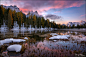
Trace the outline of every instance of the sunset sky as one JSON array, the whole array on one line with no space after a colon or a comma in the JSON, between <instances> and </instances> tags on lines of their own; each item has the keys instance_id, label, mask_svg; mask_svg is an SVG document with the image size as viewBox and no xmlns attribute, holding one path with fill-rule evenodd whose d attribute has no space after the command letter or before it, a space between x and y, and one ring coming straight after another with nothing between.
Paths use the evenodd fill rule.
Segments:
<instances>
[{"instance_id":1,"label":"sunset sky","mask_svg":"<svg viewBox=\"0 0 86 57\"><path fill-rule=\"evenodd\" d=\"M4 5L8 6L13 5L14 6L15 5L20 8L20 11L21 9L23 13L27 14L29 10L30 11L34 11L32 12L37 11L38 13L39 14L45 17L46 18L50 19L50 21L55 21L57 23L63 24L64 23L65 24L69 22L78 22L82 20L84 20L85 22L86 10L85 12L86 8L85 10L86 6L86 2L83 0L69 0L71 1L67 0L69 1L65 0L46 0L48 1L44 0L0 0L0 5Z\"/></svg>"}]
</instances>

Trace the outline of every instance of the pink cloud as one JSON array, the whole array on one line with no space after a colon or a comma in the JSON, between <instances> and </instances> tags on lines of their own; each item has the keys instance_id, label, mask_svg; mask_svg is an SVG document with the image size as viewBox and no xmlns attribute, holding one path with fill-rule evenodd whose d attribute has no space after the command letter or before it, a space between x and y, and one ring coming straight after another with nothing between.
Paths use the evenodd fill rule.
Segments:
<instances>
[{"instance_id":1,"label":"pink cloud","mask_svg":"<svg viewBox=\"0 0 86 57\"><path fill-rule=\"evenodd\" d=\"M15 2L18 0L13 0Z\"/></svg>"},{"instance_id":2,"label":"pink cloud","mask_svg":"<svg viewBox=\"0 0 86 57\"><path fill-rule=\"evenodd\" d=\"M37 10L40 12L47 11L51 9L61 9L73 7L79 7L83 5L84 4L86 4L82 1L54 1L50 6L46 7L46 6ZM59 10L59 12L60 12L60 11Z\"/></svg>"},{"instance_id":3,"label":"pink cloud","mask_svg":"<svg viewBox=\"0 0 86 57\"><path fill-rule=\"evenodd\" d=\"M39 11L37 12L40 13L40 14L45 11L47 11L51 9L61 9L73 7L79 7L83 5L84 3L85 5L84 1L64 1L66 0L62 1L54 1L56 0L52 1L50 0L46 1L42 0L42 1L37 0L39 1L35 0L37 1L25 0L18 0L20 1L16 0L8 0L7 2L5 1L4 0L3 4L7 4L10 5L8 4L12 5L16 5L20 8L22 8L22 11L25 12L31 10L35 11ZM27 13L28 13L29 12L27 12Z\"/></svg>"},{"instance_id":4,"label":"pink cloud","mask_svg":"<svg viewBox=\"0 0 86 57\"><path fill-rule=\"evenodd\" d=\"M21 11L26 14L28 14L26 13L31 10L28 9L20 8L20 12Z\"/></svg>"},{"instance_id":5,"label":"pink cloud","mask_svg":"<svg viewBox=\"0 0 86 57\"><path fill-rule=\"evenodd\" d=\"M73 1L56 1L53 3L54 4L49 7L46 7L42 9L41 10L41 11L45 10L54 9L55 8L56 9L60 9L73 7L79 7L84 4L83 2L79 1L71 2Z\"/></svg>"}]
</instances>

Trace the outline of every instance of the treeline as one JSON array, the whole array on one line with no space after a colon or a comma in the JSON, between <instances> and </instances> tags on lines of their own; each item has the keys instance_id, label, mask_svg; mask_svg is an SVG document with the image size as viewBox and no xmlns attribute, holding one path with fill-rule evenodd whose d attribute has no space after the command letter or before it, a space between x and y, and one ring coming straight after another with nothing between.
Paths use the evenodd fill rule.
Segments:
<instances>
[{"instance_id":1,"label":"treeline","mask_svg":"<svg viewBox=\"0 0 86 57\"><path fill-rule=\"evenodd\" d=\"M54 22L50 22L49 19L45 20L44 17L38 17L35 15L30 14L30 12L28 13L29 17L26 18L26 15L20 11L21 12L17 12L14 10L13 12L11 9L7 8L9 9L6 9L2 6L4 5L0 6L0 27L3 23L4 21L6 25L10 28L12 28L14 24L14 21L18 21L17 22L21 28L21 24L23 24L24 23L26 27L29 27L29 25L32 25L32 27L35 27L35 24L38 28L42 26L43 27L47 27L50 28L48 27L57 28L58 25L53 21Z\"/></svg>"},{"instance_id":2,"label":"treeline","mask_svg":"<svg viewBox=\"0 0 86 57\"><path fill-rule=\"evenodd\" d=\"M86 28L86 23L82 25L79 25L75 26L75 25L67 27L68 28Z\"/></svg>"},{"instance_id":3,"label":"treeline","mask_svg":"<svg viewBox=\"0 0 86 57\"><path fill-rule=\"evenodd\" d=\"M17 12L14 10L13 12L11 9L7 8L9 9L6 9L2 6L4 5L0 6L0 27L3 23L4 21L6 25L10 28L12 28L14 24L14 21L17 21L19 25L20 27L21 25L21 24L25 22L26 16L26 15L21 12Z\"/></svg>"},{"instance_id":4,"label":"treeline","mask_svg":"<svg viewBox=\"0 0 86 57\"><path fill-rule=\"evenodd\" d=\"M69 26L69 27L65 25L58 24L58 29L66 29L64 28L68 29L79 28L86 28L86 23L82 25L76 25L78 26L72 25L74 26Z\"/></svg>"}]
</instances>

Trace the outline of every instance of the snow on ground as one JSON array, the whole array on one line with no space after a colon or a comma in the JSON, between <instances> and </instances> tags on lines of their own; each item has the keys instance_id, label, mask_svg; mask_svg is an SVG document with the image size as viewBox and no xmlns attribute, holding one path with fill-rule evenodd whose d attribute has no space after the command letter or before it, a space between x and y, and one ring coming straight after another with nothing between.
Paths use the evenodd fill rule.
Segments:
<instances>
[{"instance_id":1,"label":"snow on ground","mask_svg":"<svg viewBox=\"0 0 86 57\"><path fill-rule=\"evenodd\" d=\"M13 51L20 52L22 47L22 46L18 44L13 44L15 45L11 45L7 47L8 52L9 51Z\"/></svg>"}]
</instances>

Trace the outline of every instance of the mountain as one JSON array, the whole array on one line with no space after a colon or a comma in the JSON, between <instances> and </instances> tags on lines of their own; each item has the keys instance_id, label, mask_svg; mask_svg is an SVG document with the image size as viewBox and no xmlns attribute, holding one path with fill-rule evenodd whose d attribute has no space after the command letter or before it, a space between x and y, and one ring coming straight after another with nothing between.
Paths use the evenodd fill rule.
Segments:
<instances>
[{"instance_id":1,"label":"mountain","mask_svg":"<svg viewBox=\"0 0 86 57\"><path fill-rule=\"evenodd\" d=\"M83 21L79 22L68 22L67 24L68 28L70 25L72 28L73 24L76 28L77 25L84 25L86 22L86 21L81 20Z\"/></svg>"},{"instance_id":2,"label":"mountain","mask_svg":"<svg viewBox=\"0 0 86 57\"><path fill-rule=\"evenodd\" d=\"M27 15L25 16L28 17L30 16L28 15L33 15L31 16L36 15L38 17L44 17L41 15L39 15L37 11L33 12L34 11L29 11Z\"/></svg>"},{"instance_id":3,"label":"mountain","mask_svg":"<svg viewBox=\"0 0 86 57\"><path fill-rule=\"evenodd\" d=\"M15 9L16 12L20 12L20 10L16 5L12 6L13 5L7 6L3 5L4 8L7 9L9 8L10 9L14 11ZM0 4L0 6L1 6L1 5Z\"/></svg>"},{"instance_id":4,"label":"mountain","mask_svg":"<svg viewBox=\"0 0 86 57\"><path fill-rule=\"evenodd\" d=\"M7 9L9 8L10 9L14 11L15 9L16 12L20 12L20 10L16 5L12 6L13 5L7 6L3 5L4 8ZM41 15L39 15L37 11L33 12L34 11L29 11L27 15L25 16L28 17L29 17L29 12L31 16L32 14L32 16L35 15L38 17L44 17ZM1 5L0 4L0 6L1 6Z\"/></svg>"}]
</instances>

